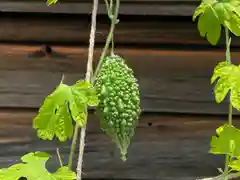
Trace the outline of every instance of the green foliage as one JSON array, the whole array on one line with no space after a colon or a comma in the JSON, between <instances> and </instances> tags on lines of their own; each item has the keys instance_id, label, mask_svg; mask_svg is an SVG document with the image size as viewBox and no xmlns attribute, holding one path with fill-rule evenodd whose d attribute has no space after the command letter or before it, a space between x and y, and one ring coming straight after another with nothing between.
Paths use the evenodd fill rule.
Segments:
<instances>
[{"instance_id":1,"label":"green foliage","mask_svg":"<svg viewBox=\"0 0 240 180\"><path fill-rule=\"evenodd\" d=\"M230 171L240 171L240 130L228 124L225 124L221 126L215 131L217 132L217 136L213 136L211 142L211 146L210 153L215 154L227 154L229 157L228 162L228 166L231 168Z\"/></svg>"},{"instance_id":2,"label":"green foliage","mask_svg":"<svg viewBox=\"0 0 240 180\"><path fill-rule=\"evenodd\" d=\"M239 156L237 160L233 160L233 161L229 163L229 167L233 170L238 171L240 171L240 159Z\"/></svg>"},{"instance_id":3,"label":"green foliage","mask_svg":"<svg viewBox=\"0 0 240 180\"><path fill-rule=\"evenodd\" d=\"M224 61L225 62L221 62L215 67L213 75L211 79L211 83L217 82L214 88L215 95L216 101L217 103L221 103L224 99L229 91L230 91L230 99L231 103L235 109L240 110L240 66L233 65L229 63Z\"/></svg>"},{"instance_id":4,"label":"green foliage","mask_svg":"<svg viewBox=\"0 0 240 180\"><path fill-rule=\"evenodd\" d=\"M134 76L132 70L127 66L122 58L118 56L109 56L111 57L106 57L99 73L96 79L96 89L99 95L100 102L98 110L101 117L101 127L110 138L114 141L121 152L123 160L126 160L127 149L134 134L134 131L138 121L138 117L140 113L140 96L137 81Z\"/></svg>"},{"instance_id":5,"label":"green foliage","mask_svg":"<svg viewBox=\"0 0 240 180\"><path fill-rule=\"evenodd\" d=\"M203 0L201 4L197 7L193 15L193 21L195 21L197 17L199 17L198 22L198 29L202 37L206 37L209 42L213 45L216 45L220 37L221 33L221 26L227 27L231 32L238 36L240 36L240 12L238 9L240 4L240 0Z\"/></svg>"},{"instance_id":6,"label":"green foliage","mask_svg":"<svg viewBox=\"0 0 240 180\"><path fill-rule=\"evenodd\" d=\"M3 180L17 180L22 177L24 177L28 179L29 180L75 180L76 178L76 174L68 169L68 167L63 167L59 168L56 172L52 174L46 169L45 165L48 160L51 157L46 153L42 152L38 152L32 153L32 152L23 156L21 159L24 162L17 164L13 165L8 168L0 169L0 179Z\"/></svg>"},{"instance_id":7,"label":"green foliage","mask_svg":"<svg viewBox=\"0 0 240 180\"><path fill-rule=\"evenodd\" d=\"M61 82L54 92L47 96L43 104L40 109L38 115L34 119L33 123L33 127L38 130L38 136L45 140L52 140L56 136L59 140L63 142L72 137L73 131L73 124L72 119L76 121L81 127L85 126L87 121L86 116L87 106L98 106L98 98L96 94L95 88L89 83L84 81L78 81L77 83L71 86L66 85Z\"/></svg>"},{"instance_id":8,"label":"green foliage","mask_svg":"<svg viewBox=\"0 0 240 180\"><path fill-rule=\"evenodd\" d=\"M59 1L57 0L47 0L47 5L49 6L57 3Z\"/></svg>"},{"instance_id":9,"label":"green foliage","mask_svg":"<svg viewBox=\"0 0 240 180\"><path fill-rule=\"evenodd\" d=\"M226 124L222 126L221 126L216 130L217 136L213 136L210 144L211 146L211 148L210 153L215 154L226 154L232 157L240 157L240 130L239 130L232 126L227 124Z\"/></svg>"}]
</instances>

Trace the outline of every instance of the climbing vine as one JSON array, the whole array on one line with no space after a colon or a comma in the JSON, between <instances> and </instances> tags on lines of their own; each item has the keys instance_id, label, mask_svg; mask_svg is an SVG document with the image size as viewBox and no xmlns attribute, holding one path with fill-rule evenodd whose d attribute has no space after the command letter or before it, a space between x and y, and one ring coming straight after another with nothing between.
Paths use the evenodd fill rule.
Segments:
<instances>
[{"instance_id":1,"label":"climbing vine","mask_svg":"<svg viewBox=\"0 0 240 180\"><path fill-rule=\"evenodd\" d=\"M215 98L217 103L221 103L228 96L229 108L228 119L228 123L225 124L216 129L216 134L218 135L212 137L210 145L210 153L215 154L220 154L226 156L225 161L225 165L224 170L219 169L222 174L216 177L205 178L211 180L219 180L221 179L226 180L237 177L240 175L238 172L240 172L240 130L235 127L232 122L232 109L234 108L240 111L240 66L232 64L231 60L230 47L231 42L230 31L233 35L240 36L240 13L239 9L240 5L240 0L202 0L201 4L197 7L193 15L193 22L198 18L198 29L201 36L206 38L212 45L216 45L219 41L221 34L222 30L226 31L225 32L226 46L226 54L225 61L220 62L215 68L211 80L211 84L214 84L214 88Z\"/></svg>"},{"instance_id":2,"label":"climbing vine","mask_svg":"<svg viewBox=\"0 0 240 180\"><path fill-rule=\"evenodd\" d=\"M61 142L65 142L70 139L72 139L71 151L69 157L68 165L64 165L58 153L60 168L54 173L50 173L45 167L45 163L51 156L44 152L31 152L25 155L21 158L22 162L0 170L0 179L17 180L22 177L31 180L71 180L82 180L82 163L84 150L85 134L88 117L88 107L95 107L99 121L100 126L104 133L114 142L121 153L122 160L126 161L127 151L137 125L140 112L140 96L139 87L133 71L127 64L123 57L114 54L114 41L113 39L115 26L119 23L118 15L120 4L120 0L105 0L107 10L107 14L110 20L111 24L108 36L102 53L95 72L92 68L94 45L95 41L96 21L97 10L98 4L98 0L93 0L92 22L89 43L89 52L86 72L86 76L84 80L78 80L74 85L68 85L64 83L64 75L55 90L49 95L45 99L33 121L33 127L36 131L39 138L45 140L52 140L56 138ZM72 170L72 166L73 158L76 146L79 129L81 129L80 138L77 171ZM48 6L58 3L58 0L47 0ZM110 56L107 53L112 44Z\"/></svg>"}]
</instances>

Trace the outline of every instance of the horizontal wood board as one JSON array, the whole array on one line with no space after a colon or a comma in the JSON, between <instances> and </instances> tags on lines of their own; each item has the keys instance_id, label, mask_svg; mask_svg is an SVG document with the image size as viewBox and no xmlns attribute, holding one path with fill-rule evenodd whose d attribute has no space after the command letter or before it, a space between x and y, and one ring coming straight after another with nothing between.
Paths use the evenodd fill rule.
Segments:
<instances>
[{"instance_id":1,"label":"horizontal wood board","mask_svg":"<svg viewBox=\"0 0 240 180\"><path fill-rule=\"evenodd\" d=\"M143 115L140 119L138 127L132 143L129 149L128 160L124 163L120 160L120 156L118 151L108 138L100 131L98 121L94 115L90 115L87 131L86 147L84 158L84 178L95 179L124 179L147 180L193 180L200 177L213 176L218 174L217 168L224 167L224 157L208 154L211 136L215 135L215 129L219 126L224 123L227 117L187 116L151 116ZM69 149L67 144L62 144L55 141L44 141L37 138L35 130L31 129L32 120L36 113L23 111L0 111L0 168L7 167L15 163L19 162L20 157L26 153L33 151L42 151L50 153L53 157L47 164L47 168L52 171L59 167L59 163L56 156L56 148L59 148L65 162L67 161ZM238 118L235 118L238 127L239 125ZM74 158L74 165L78 161Z\"/></svg>"},{"instance_id":2,"label":"horizontal wood board","mask_svg":"<svg viewBox=\"0 0 240 180\"><path fill-rule=\"evenodd\" d=\"M222 35L217 46L211 46L209 42L205 38L201 37L197 27L197 23L192 22L191 17L184 18L176 17L163 17L157 16L153 17L145 16L120 16L119 18L121 22L116 26L114 40L115 38L115 44L123 46L128 46L149 48L184 49L201 49L224 48L225 44L224 33L222 31ZM33 16L28 14L22 15L16 14L3 14L0 18L0 43L28 43L67 45L65 44L76 45L88 45L89 41L90 21L91 16L79 15L81 16L55 15L35 15ZM99 15L98 19L96 37L96 43L101 45L105 43L105 40L109 31L110 24L108 17ZM233 36L231 45L239 50L240 44L239 38Z\"/></svg>"},{"instance_id":3,"label":"horizontal wood board","mask_svg":"<svg viewBox=\"0 0 240 180\"><path fill-rule=\"evenodd\" d=\"M139 81L141 94L141 106L144 112L165 112L188 113L213 114L226 114L228 109L225 101L221 104L216 104L210 80L214 66L219 62L224 60L224 51L193 51L167 50L159 49L155 50L120 48L116 47L116 53L122 56L126 59L128 64L134 71ZM48 57L42 58L29 58L27 53L36 51L40 47L30 46L1 45L0 50L0 107L5 108L39 108L43 101L45 96L52 92L59 82L63 73L66 75L66 84L71 84L80 79L84 78L87 58L87 47L78 48L70 47L53 47L53 50L62 55L67 55L63 58ZM232 57L233 63L239 64L240 52L233 52ZM96 47L95 56L95 66L102 49Z\"/></svg>"},{"instance_id":4,"label":"horizontal wood board","mask_svg":"<svg viewBox=\"0 0 240 180\"><path fill-rule=\"evenodd\" d=\"M166 1L122 1L121 3L120 14L137 15L143 14L146 15L174 15L187 16L191 16L194 10L199 3L198 1L170 1L164 0ZM44 13L55 13L78 14L90 14L92 7L92 1L76 1L72 2L66 1L58 3L53 6L48 7L44 1L13 1L0 1L0 12L24 12L39 13L37 12ZM98 14L105 14L106 12L104 1L101 1L98 10Z\"/></svg>"}]
</instances>

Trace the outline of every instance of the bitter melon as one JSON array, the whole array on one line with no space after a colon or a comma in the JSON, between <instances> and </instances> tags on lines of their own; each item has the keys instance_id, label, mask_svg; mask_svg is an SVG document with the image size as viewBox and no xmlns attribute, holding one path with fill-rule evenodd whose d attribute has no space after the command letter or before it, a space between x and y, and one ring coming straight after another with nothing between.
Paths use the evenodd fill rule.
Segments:
<instances>
[{"instance_id":1,"label":"bitter melon","mask_svg":"<svg viewBox=\"0 0 240 180\"><path fill-rule=\"evenodd\" d=\"M137 80L134 76L133 70L127 66L124 59L116 55L112 55L105 58L98 74L95 81L95 87L99 97L100 102L98 108L98 113L101 117L100 120L100 124L103 131L115 142L116 146L120 149L123 161L127 160L126 159L127 150L130 144L131 139L133 135L138 122L138 118L140 114L140 97L139 86Z\"/></svg>"}]
</instances>

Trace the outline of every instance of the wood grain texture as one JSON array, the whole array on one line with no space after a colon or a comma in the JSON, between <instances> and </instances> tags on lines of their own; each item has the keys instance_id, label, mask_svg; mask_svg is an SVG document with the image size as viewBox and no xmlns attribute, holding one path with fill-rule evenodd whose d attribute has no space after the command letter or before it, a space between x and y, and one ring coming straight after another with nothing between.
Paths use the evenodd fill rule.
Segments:
<instances>
[{"instance_id":1,"label":"wood grain texture","mask_svg":"<svg viewBox=\"0 0 240 180\"><path fill-rule=\"evenodd\" d=\"M88 34L90 25L87 17L78 18L68 17L63 17L59 18L53 17L16 17L18 16L10 17L2 16L0 19L1 30L0 31L0 41L19 42L42 42L46 43L50 42L61 43L65 42L74 43L88 43ZM208 42L199 35L196 24L192 23L190 17L188 21L183 21L177 22L173 20L167 21L162 19L154 21L152 20L146 19L140 22L139 20L133 19L128 20L125 16L117 27L115 34L115 39L116 43L125 44L153 44L157 45L162 44L207 44ZM104 18L100 18L97 28L96 41L98 43L104 43L109 30L109 22ZM235 39L238 38L233 38L233 44ZM237 41L239 46L239 41Z\"/></svg>"},{"instance_id":2,"label":"wood grain texture","mask_svg":"<svg viewBox=\"0 0 240 180\"><path fill-rule=\"evenodd\" d=\"M149 46L156 48L161 47L175 48L182 49L187 46L193 48L197 46L201 48L204 46L209 48L213 48L205 38L201 37L197 29L197 24L192 22L191 17L187 18L183 18L157 17L151 18L148 16L120 16L121 23L118 24L115 33L115 44L123 46L129 45L136 46L141 46L146 48ZM64 44L88 44L89 31L90 25L90 16L70 16L40 15L36 16L24 15L11 15L4 15L0 17L0 42L10 42L14 43L18 42L23 43L33 43ZM107 16L98 16L98 20L96 38L96 44L104 44L109 30L109 21ZM232 38L232 46L239 48L240 44L239 38ZM224 47L224 33L218 44L215 48Z\"/></svg>"},{"instance_id":3,"label":"wood grain texture","mask_svg":"<svg viewBox=\"0 0 240 180\"><path fill-rule=\"evenodd\" d=\"M120 14L137 15L172 15L187 16L191 16L198 3L197 1L183 1L179 3L178 1L140 1L132 1L128 2L124 1L121 3ZM77 14L90 14L92 7L92 2L80 1L76 2L70 2L66 1L62 3L58 3L53 6L48 7L44 1L26 1L28 2L20 1L22 2L16 1L0 1L0 12L19 12L42 13L54 13ZM105 14L106 12L105 4L103 2L99 5L98 14Z\"/></svg>"},{"instance_id":4,"label":"wood grain texture","mask_svg":"<svg viewBox=\"0 0 240 180\"><path fill-rule=\"evenodd\" d=\"M139 126L136 130L136 134L130 147L127 161L124 164L120 159L118 151L108 138L100 131L98 121L94 115L90 115L87 133L86 146L84 158L84 177L88 178L119 179L154 180L172 180L176 179L185 180L193 180L199 177L218 175L217 168L224 167L223 156L215 156L208 154L210 138L215 134L215 129L219 126L224 123L227 117L188 116L173 115L165 116L152 116L142 115ZM0 111L0 168L6 167L19 161L21 156L31 151L44 151L49 153L54 156L49 162L47 166L51 171L59 166L55 150L58 147L66 162L68 158L67 155L69 151L68 145L70 142L63 144L53 141L47 141L39 140L36 136L36 132L31 129L32 120L36 113L23 111ZM239 126L239 118L235 118L236 125ZM75 158L74 163L77 163Z\"/></svg>"},{"instance_id":5,"label":"wood grain texture","mask_svg":"<svg viewBox=\"0 0 240 180\"><path fill-rule=\"evenodd\" d=\"M144 112L168 112L191 113L214 114L227 114L227 103L225 102L219 105L215 103L210 80L214 66L219 62L224 60L224 52L220 51L199 51L161 50L131 49L117 48L116 53L122 56L127 60L128 64L135 72L140 84L141 98L141 105ZM30 46L24 46L2 45L0 48L0 107L33 108L37 108L42 104L44 97L53 91L60 81L63 72L66 77L66 83L71 84L84 77L87 57L87 48L61 47L53 47L53 50L59 53L66 54L68 58L53 58L49 57L41 58L27 58L28 52L32 52L38 49L38 47ZM232 52L233 63L239 64L240 55L238 52ZM95 65L102 49L98 47L95 52Z\"/></svg>"}]
</instances>

